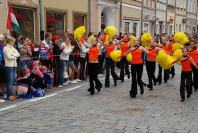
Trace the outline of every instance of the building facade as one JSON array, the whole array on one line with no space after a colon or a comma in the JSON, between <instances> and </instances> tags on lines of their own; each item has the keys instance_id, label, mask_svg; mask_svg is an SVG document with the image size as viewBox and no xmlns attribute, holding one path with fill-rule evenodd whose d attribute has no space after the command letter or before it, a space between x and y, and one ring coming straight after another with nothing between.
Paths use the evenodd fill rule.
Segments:
<instances>
[{"instance_id":1,"label":"building facade","mask_svg":"<svg viewBox=\"0 0 198 133\"><path fill-rule=\"evenodd\" d=\"M197 0L188 0L187 3L188 1L187 8L187 19L186 32L190 34L194 33L198 30L196 30L197 24Z\"/></svg>"},{"instance_id":2,"label":"building facade","mask_svg":"<svg viewBox=\"0 0 198 133\"><path fill-rule=\"evenodd\" d=\"M167 33L171 35L174 34L175 30L175 22L176 24L175 20L176 14L176 9L175 4L176 6L176 0L167 0L167 18L166 33Z\"/></svg>"},{"instance_id":3,"label":"building facade","mask_svg":"<svg viewBox=\"0 0 198 133\"><path fill-rule=\"evenodd\" d=\"M156 34L161 34L166 32L165 28L167 23L167 11L166 13L167 3L166 5L167 1L168 0L157 0L156 3Z\"/></svg>"},{"instance_id":4,"label":"building facade","mask_svg":"<svg viewBox=\"0 0 198 133\"><path fill-rule=\"evenodd\" d=\"M155 34L156 28L156 0L143 0L143 6L142 21L142 32L147 32L152 34L153 35Z\"/></svg>"},{"instance_id":5,"label":"building facade","mask_svg":"<svg viewBox=\"0 0 198 133\"><path fill-rule=\"evenodd\" d=\"M187 23L187 0L179 0L181 1L176 0L176 15L175 24L176 22L175 26L176 28L175 32L181 31L184 32L186 31Z\"/></svg>"},{"instance_id":6,"label":"building facade","mask_svg":"<svg viewBox=\"0 0 198 133\"><path fill-rule=\"evenodd\" d=\"M96 33L103 30L107 25L113 25L117 28L118 34L119 32L126 33L133 33L139 37L143 32L147 32L152 34L152 35L156 34L167 33L171 35L179 31L183 31L189 33L193 33L197 31L198 27L198 4L197 0L78 0L78 3L74 0L56 0L58 1L50 0L0 0L0 33L9 32L6 30L7 12L7 2L10 2L20 26L24 35L29 37L37 43L42 38L43 40L43 33L48 32L59 34L64 32L68 29L73 30L77 27L81 25L86 26L87 31L90 31Z\"/></svg>"},{"instance_id":7,"label":"building facade","mask_svg":"<svg viewBox=\"0 0 198 133\"><path fill-rule=\"evenodd\" d=\"M135 36L139 37L141 33L141 25L142 21L141 23L142 9L142 0L135 1L133 0L123 0L122 3L122 32L125 33L133 33Z\"/></svg>"},{"instance_id":8,"label":"building facade","mask_svg":"<svg viewBox=\"0 0 198 133\"><path fill-rule=\"evenodd\" d=\"M105 27L109 25L113 25L118 29L118 33L120 29L119 27L121 27L120 22L120 10L121 4L120 0L90 0L90 23L91 23L90 27L90 31L96 33L101 31L104 30Z\"/></svg>"},{"instance_id":9,"label":"building facade","mask_svg":"<svg viewBox=\"0 0 198 133\"><path fill-rule=\"evenodd\" d=\"M29 37L33 40L38 43L41 38L44 38L40 35L46 32L50 32L56 34L60 34L64 32L68 29L72 30L81 25L85 25L88 29L88 0L82 0L78 1L78 5L74 0L67 0L67 4L64 4L66 0L60 0L56 1L56 5L54 0L3 0L3 4L1 5L0 6L0 10L5 13L1 18L2 18L1 24L0 25L1 33L8 32L6 31L7 11L7 3L8 1L11 5L21 29L24 36L28 36Z\"/></svg>"}]
</instances>

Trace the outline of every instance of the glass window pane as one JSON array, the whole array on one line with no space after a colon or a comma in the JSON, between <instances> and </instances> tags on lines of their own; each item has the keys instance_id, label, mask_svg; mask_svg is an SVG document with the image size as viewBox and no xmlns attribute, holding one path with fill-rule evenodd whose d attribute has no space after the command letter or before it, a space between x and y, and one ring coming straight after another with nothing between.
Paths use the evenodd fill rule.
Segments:
<instances>
[{"instance_id":1,"label":"glass window pane","mask_svg":"<svg viewBox=\"0 0 198 133\"><path fill-rule=\"evenodd\" d=\"M17 7L13 7L13 10L15 15L18 22L23 35L24 36L26 36L33 40L34 40L34 17L33 10L31 9L21 8Z\"/></svg>"},{"instance_id":2,"label":"glass window pane","mask_svg":"<svg viewBox=\"0 0 198 133\"><path fill-rule=\"evenodd\" d=\"M74 29L75 29L80 26L85 26L85 15L79 14L74 14Z\"/></svg>"},{"instance_id":3,"label":"glass window pane","mask_svg":"<svg viewBox=\"0 0 198 133\"><path fill-rule=\"evenodd\" d=\"M137 33L137 30L138 26L137 28L138 24L134 22L133 25L133 32L135 35L136 37Z\"/></svg>"},{"instance_id":4,"label":"glass window pane","mask_svg":"<svg viewBox=\"0 0 198 133\"><path fill-rule=\"evenodd\" d=\"M130 23L129 22L125 22L125 33L129 33L129 29Z\"/></svg>"},{"instance_id":5,"label":"glass window pane","mask_svg":"<svg viewBox=\"0 0 198 133\"><path fill-rule=\"evenodd\" d=\"M47 25L46 23L47 27L47 32L50 32L54 34L60 34L64 32L64 18L65 14L64 13L52 12L46 12L46 19Z\"/></svg>"}]
</instances>

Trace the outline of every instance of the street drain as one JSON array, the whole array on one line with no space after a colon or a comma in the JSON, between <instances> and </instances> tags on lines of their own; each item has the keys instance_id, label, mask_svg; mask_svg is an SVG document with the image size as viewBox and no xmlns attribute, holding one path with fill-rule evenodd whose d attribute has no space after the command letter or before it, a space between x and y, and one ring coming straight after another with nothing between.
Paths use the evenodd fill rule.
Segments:
<instances>
[{"instance_id":1,"label":"street drain","mask_svg":"<svg viewBox=\"0 0 198 133\"><path fill-rule=\"evenodd\" d=\"M143 112L145 111L145 109L135 108L126 108L122 110L121 111L121 112L126 113L130 113Z\"/></svg>"}]
</instances>

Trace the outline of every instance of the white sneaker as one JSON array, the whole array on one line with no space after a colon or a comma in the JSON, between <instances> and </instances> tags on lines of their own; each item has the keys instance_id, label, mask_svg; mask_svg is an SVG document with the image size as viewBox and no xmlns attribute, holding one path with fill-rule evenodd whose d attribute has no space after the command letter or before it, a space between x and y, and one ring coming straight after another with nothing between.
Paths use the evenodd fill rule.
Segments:
<instances>
[{"instance_id":1,"label":"white sneaker","mask_svg":"<svg viewBox=\"0 0 198 133\"><path fill-rule=\"evenodd\" d=\"M70 82L68 81L64 83L63 86L67 86Z\"/></svg>"},{"instance_id":2,"label":"white sneaker","mask_svg":"<svg viewBox=\"0 0 198 133\"><path fill-rule=\"evenodd\" d=\"M81 82L81 80L79 79L77 79L74 81Z\"/></svg>"},{"instance_id":3,"label":"white sneaker","mask_svg":"<svg viewBox=\"0 0 198 133\"><path fill-rule=\"evenodd\" d=\"M61 85L59 85L58 88L63 88L63 86Z\"/></svg>"},{"instance_id":4,"label":"white sneaker","mask_svg":"<svg viewBox=\"0 0 198 133\"><path fill-rule=\"evenodd\" d=\"M73 84L79 83L78 82L74 80L70 82L72 83Z\"/></svg>"},{"instance_id":5,"label":"white sneaker","mask_svg":"<svg viewBox=\"0 0 198 133\"><path fill-rule=\"evenodd\" d=\"M2 103L6 101L4 99L0 99L0 103Z\"/></svg>"}]
</instances>

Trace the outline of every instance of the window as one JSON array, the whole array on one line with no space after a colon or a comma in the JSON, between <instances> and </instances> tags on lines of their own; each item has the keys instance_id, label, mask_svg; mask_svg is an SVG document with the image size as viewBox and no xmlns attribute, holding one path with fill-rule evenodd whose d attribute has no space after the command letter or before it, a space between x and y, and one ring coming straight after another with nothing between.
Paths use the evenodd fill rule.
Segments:
<instances>
[{"instance_id":1,"label":"window","mask_svg":"<svg viewBox=\"0 0 198 133\"><path fill-rule=\"evenodd\" d=\"M73 18L74 20L74 24L73 28L75 29L80 26L85 26L85 15L81 14L74 14Z\"/></svg>"},{"instance_id":2,"label":"window","mask_svg":"<svg viewBox=\"0 0 198 133\"><path fill-rule=\"evenodd\" d=\"M47 32L50 32L54 34L54 33L59 34L64 32L64 22L65 14L63 13L61 13L48 11L46 13L46 20Z\"/></svg>"},{"instance_id":3,"label":"window","mask_svg":"<svg viewBox=\"0 0 198 133\"><path fill-rule=\"evenodd\" d=\"M148 32L149 34L149 24L148 23L144 23L143 25L143 29L144 31L142 32Z\"/></svg>"},{"instance_id":4,"label":"window","mask_svg":"<svg viewBox=\"0 0 198 133\"><path fill-rule=\"evenodd\" d=\"M133 22L133 32L135 35L136 37L138 34L138 23L137 22Z\"/></svg>"},{"instance_id":5,"label":"window","mask_svg":"<svg viewBox=\"0 0 198 133\"><path fill-rule=\"evenodd\" d=\"M129 33L130 31L130 22L125 22L125 33Z\"/></svg>"},{"instance_id":6,"label":"window","mask_svg":"<svg viewBox=\"0 0 198 133\"><path fill-rule=\"evenodd\" d=\"M32 40L34 40L34 13L33 9L25 8L17 7L13 7L13 10L17 20L19 24L19 26L22 32L23 36L27 36L28 37Z\"/></svg>"}]
</instances>

